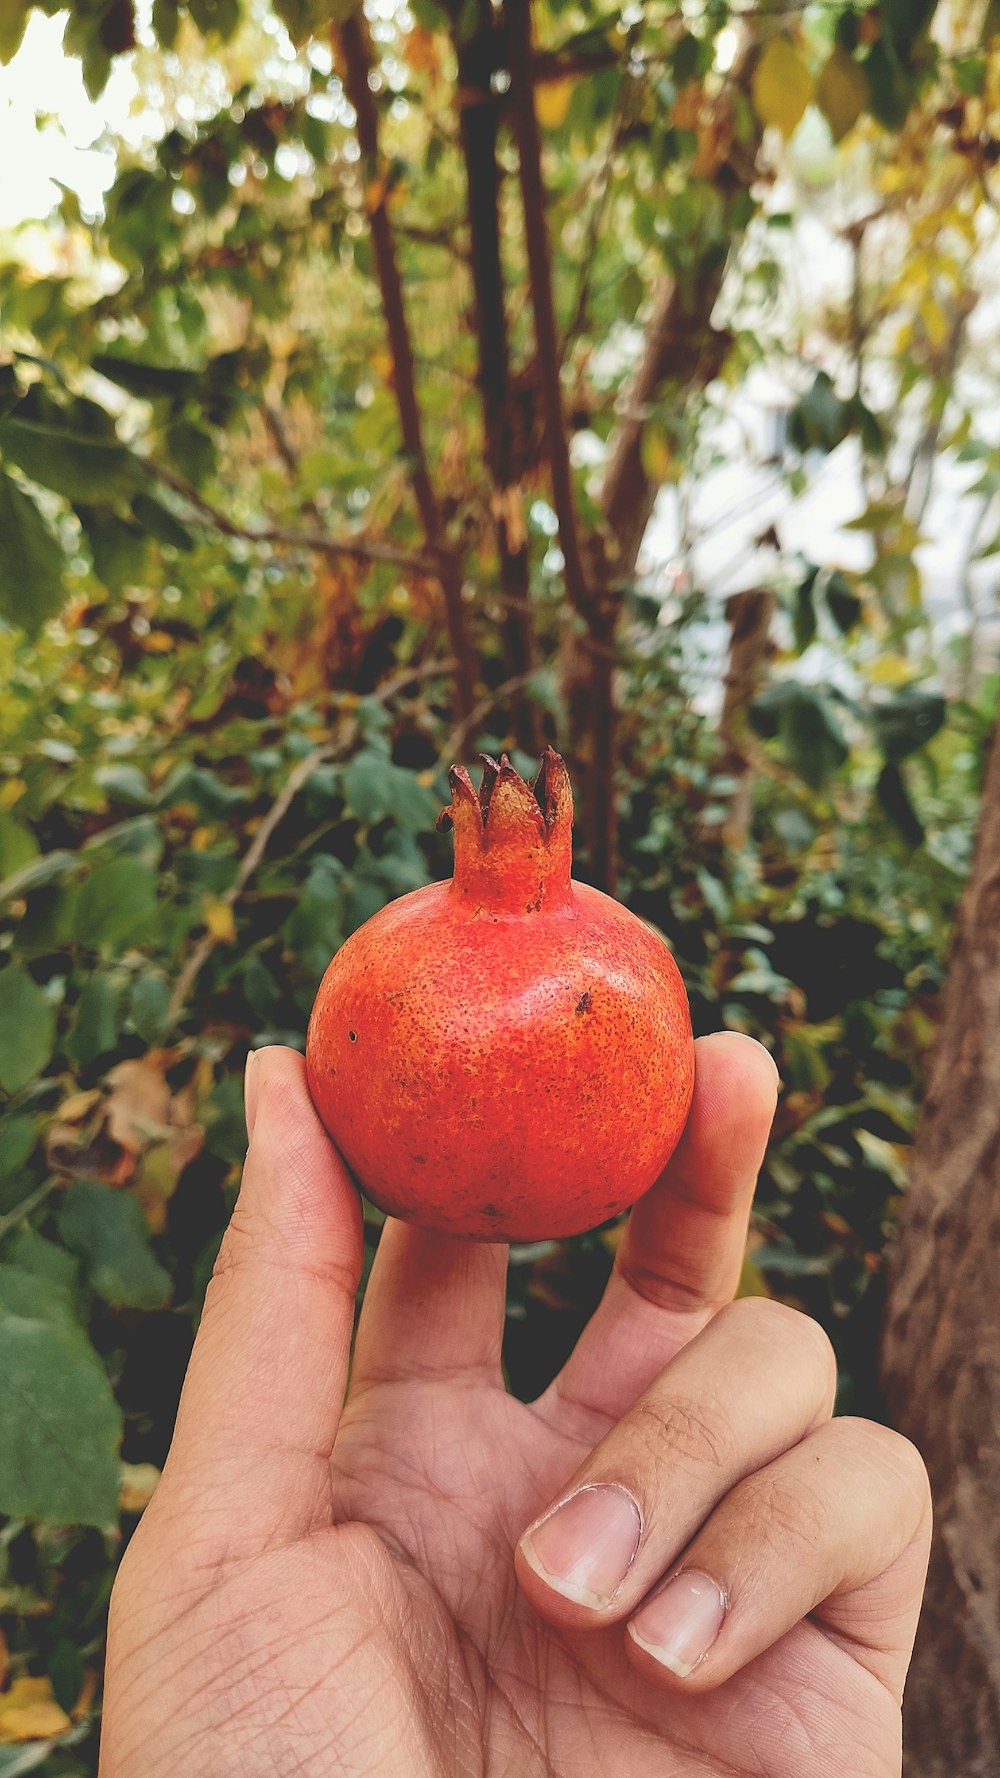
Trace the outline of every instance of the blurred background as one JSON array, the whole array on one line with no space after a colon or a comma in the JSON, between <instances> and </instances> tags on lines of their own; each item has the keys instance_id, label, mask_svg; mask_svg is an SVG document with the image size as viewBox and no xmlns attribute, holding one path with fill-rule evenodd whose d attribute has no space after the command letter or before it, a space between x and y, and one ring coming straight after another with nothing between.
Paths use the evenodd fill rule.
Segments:
<instances>
[{"instance_id":1,"label":"blurred background","mask_svg":"<svg viewBox=\"0 0 1000 1778\"><path fill-rule=\"evenodd\" d=\"M577 874L616 894L666 935L685 973L696 1028L750 1031L774 1053L784 1085L749 1240L742 1289L792 1301L823 1321L840 1356L842 1410L894 1417L929 1456L942 1523L911 1714L911 1773L999 1773L1000 1333L991 1248L998 1100L1000 775L987 791L980 853L947 991L952 928L970 863L1000 682L1000 142L1000 7L961 0L683 0L453 0L152 0L85 0L70 11L0 0L0 1483L0 1777L92 1778L104 1617L118 1553L156 1485L202 1300L246 1151L240 1076L249 1047L302 1041L319 976L342 939L387 900L450 871L450 840L433 832L451 762L506 748L527 773L548 739L567 755L578 793ZM506 1359L512 1389L537 1393L571 1346L603 1286L621 1232L617 1228L513 1250ZM911 1166L911 1147L936 1032L939 1069Z\"/></svg>"}]
</instances>

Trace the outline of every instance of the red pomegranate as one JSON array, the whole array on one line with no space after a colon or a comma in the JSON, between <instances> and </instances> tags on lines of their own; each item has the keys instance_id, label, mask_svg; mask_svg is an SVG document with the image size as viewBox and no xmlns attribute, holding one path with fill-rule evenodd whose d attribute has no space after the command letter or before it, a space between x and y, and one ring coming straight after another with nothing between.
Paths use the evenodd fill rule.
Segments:
<instances>
[{"instance_id":1,"label":"red pomegranate","mask_svg":"<svg viewBox=\"0 0 1000 1778\"><path fill-rule=\"evenodd\" d=\"M526 1240L570 1235L596 1226L633 1203L651 1186L673 1150L688 1115L693 1085L693 1041L685 989L662 937L613 899L571 879L572 793L564 761L549 748L533 788L507 762L487 759L479 794L462 766L451 771L452 802L438 824L455 828L454 878L405 895L368 920L337 952L321 984L310 1021L306 1052L309 1086L320 1117L366 1194L385 1211L430 1229L483 1239Z\"/></svg>"}]
</instances>

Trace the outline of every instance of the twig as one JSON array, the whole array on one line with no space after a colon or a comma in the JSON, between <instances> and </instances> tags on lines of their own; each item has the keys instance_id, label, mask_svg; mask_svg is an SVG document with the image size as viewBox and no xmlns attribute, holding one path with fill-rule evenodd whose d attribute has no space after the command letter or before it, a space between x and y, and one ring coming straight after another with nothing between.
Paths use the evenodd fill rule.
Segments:
<instances>
[{"instance_id":1,"label":"twig","mask_svg":"<svg viewBox=\"0 0 1000 1778\"><path fill-rule=\"evenodd\" d=\"M58 1177L50 1177L29 1194L9 1212L0 1218L0 1240L51 1193L59 1183Z\"/></svg>"},{"instance_id":2,"label":"twig","mask_svg":"<svg viewBox=\"0 0 1000 1778\"><path fill-rule=\"evenodd\" d=\"M294 800L318 766L336 756L336 745L328 743L314 749L300 760L291 771L274 803L262 820L239 866L234 883L219 899L232 908L260 864L270 841ZM177 1021L197 978L208 959L221 941L207 930L198 941L176 980L169 1000L165 1028L169 1031ZM428 678L450 675L455 664L450 658L421 663L386 680L372 696L372 702L387 703L406 685ZM345 694L345 702L356 704L358 700L354 694Z\"/></svg>"},{"instance_id":3,"label":"twig","mask_svg":"<svg viewBox=\"0 0 1000 1778\"><path fill-rule=\"evenodd\" d=\"M261 822L240 864L235 881L220 898L222 902L232 907L259 865L269 842L299 792L319 765L333 756L334 750L329 744L314 749L300 760L290 773L273 805ZM178 1019L196 979L220 940L207 930L196 945L177 978L170 997L165 1024L167 1030L171 1029Z\"/></svg>"},{"instance_id":4,"label":"twig","mask_svg":"<svg viewBox=\"0 0 1000 1778\"><path fill-rule=\"evenodd\" d=\"M463 598L463 579L460 562L449 538L431 480L415 383L415 366L391 224L386 205L386 174L379 147L378 116L370 80L375 71L371 42L363 11L359 8L338 27L344 62L345 90L357 116L357 136L365 164L365 196L374 260L393 363L393 382L404 448L409 458L412 483L428 550L434 559L443 596L451 649L456 661L456 706L461 719L475 704L476 660L469 635Z\"/></svg>"},{"instance_id":5,"label":"twig","mask_svg":"<svg viewBox=\"0 0 1000 1778\"><path fill-rule=\"evenodd\" d=\"M156 480L168 487L188 503L202 523L226 536L255 544L272 544L332 556L387 563L424 575L437 575L437 563L429 556L412 553L380 540L368 538L338 538L321 531L297 531L275 526L251 527L236 522L173 472L160 464L148 463L147 467Z\"/></svg>"},{"instance_id":6,"label":"twig","mask_svg":"<svg viewBox=\"0 0 1000 1778\"><path fill-rule=\"evenodd\" d=\"M481 721L508 697L524 688L534 678L534 673L522 673L505 681L480 701L464 720L456 725L447 738L438 755L438 768L446 767L457 759L470 735L475 733Z\"/></svg>"}]
</instances>

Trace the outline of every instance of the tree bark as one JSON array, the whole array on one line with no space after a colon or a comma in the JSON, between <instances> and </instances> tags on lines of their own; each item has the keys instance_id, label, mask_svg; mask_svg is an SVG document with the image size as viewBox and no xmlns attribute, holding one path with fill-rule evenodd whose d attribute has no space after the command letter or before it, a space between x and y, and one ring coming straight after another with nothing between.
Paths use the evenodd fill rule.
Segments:
<instances>
[{"instance_id":1,"label":"tree bark","mask_svg":"<svg viewBox=\"0 0 1000 1778\"><path fill-rule=\"evenodd\" d=\"M936 1524L925 1605L905 1705L907 1778L997 1778L1000 1773L1000 1293L997 1286L997 1254L1000 1241L1000 740L995 736L986 778L978 842L972 873L962 900L937 1041L890 1273L882 1362L886 1397L893 1423L916 1443L928 1465L935 1498Z\"/></svg>"},{"instance_id":2,"label":"tree bark","mask_svg":"<svg viewBox=\"0 0 1000 1778\"><path fill-rule=\"evenodd\" d=\"M769 589L760 587L733 594L726 602L726 618L730 628L730 644L719 730L720 752L716 770L734 780L726 823L714 832L718 841L737 850L746 844L749 833L753 785L753 764L756 751L748 727L748 709L764 680L775 649L770 627L776 606L776 595Z\"/></svg>"}]
</instances>

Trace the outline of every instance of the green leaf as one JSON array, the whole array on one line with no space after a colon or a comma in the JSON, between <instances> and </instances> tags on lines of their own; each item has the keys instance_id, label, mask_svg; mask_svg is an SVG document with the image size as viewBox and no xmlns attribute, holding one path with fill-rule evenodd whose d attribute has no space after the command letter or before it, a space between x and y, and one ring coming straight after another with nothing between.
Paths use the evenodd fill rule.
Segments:
<instances>
[{"instance_id":1,"label":"green leaf","mask_svg":"<svg viewBox=\"0 0 1000 1778\"><path fill-rule=\"evenodd\" d=\"M170 998L170 989L162 977L150 974L139 976L133 984L129 1006L129 1014L134 1030L150 1046L155 1045L163 1035Z\"/></svg>"},{"instance_id":2,"label":"green leaf","mask_svg":"<svg viewBox=\"0 0 1000 1778\"><path fill-rule=\"evenodd\" d=\"M788 680L777 682L767 687L751 705L749 719L756 732L767 738L780 738L795 770L812 789L819 790L848 757L848 746L829 701L817 687Z\"/></svg>"},{"instance_id":3,"label":"green leaf","mask_svg":"<svg viewBox=\"0 0 1000 1778\"><path fill-rule=\"evenodd\" d=\"M923 746L943 727L947 712L946 700L942 695L913 687L904 687L891 698L877 705L870 714L875 737L888 761L899 762Z\"/></svg>"},{"instance_id":4,"label":"green leaf","mask_svg":"<svg viewBox=\"0 0 1000 1778\"><path fill-rule=\"evenodd\" d=\"M835 570L826 577L823 587L823 593L831 616L841 634L848 635L860 620L863 608L861 600L852 590L846 575L841 570Z\"/></svg>"},{"instance_id":5,"label":"green leaf","mask_svg":"<svg viewBox=\"0 0 1000 1778\"><path fill-rule=\"evenodd\" d=\"M818 623L813 594L820 570L817 565L811 563L795 592L792 617L795 642L798 653L802 654L815 638Z\"/></svg>"},{"instance_id":6,"label":"green leaf","mask_svg":"<svg viewBox=\"0 0 1000 1778\"><path fill-rule=\"evenodd\" d=\"M233 1165L242 1165L247 1152L247 1142L242 1079L234 1075L226 1075L216 1084L209 1101L206 1134L206 1147L208 1151Z\"/></svg>"},{"instance_id":7,"label":"green leaf","mask_svg":"<svg viewBox=\"0 0 1000 1778\"><path fill-rule=\"evenodd\" d=\"M146 777L136 766L122 763L102 766L94 774L94 780L111 800L122 801L141 807L148 806L152 800Z\"/></svg>"},{"instance_id":8,"label":"green leaf","mask_svg":"<svg viewBox=\"0 0 1000 1778\"><path fill-rule=\"evenodd\" d=\"M138 458L123 445L78 435L55 426L21 419L13 415L0 422L0 451L32 480L72 501L107 505L134 492L145 477Z\"/></svg>"},{"instance_id":9,"label":"green leaf","mask_svg":"<svg viewBox=\"0 0 1000 1778\"><path fill-rule=\"evenodd\" d=\"M56 1701L67 1713L72 1712L80 1695L85 1673L82 1654L74 1642L69 1637L63 1637L57 1643L48 1662L48 1674Z\"/></svg>"},{"instance_id":10,"label":"green leaf","mask_svg":"<svg viewBox=\"0 0 1000 1778\"><path fill-rule=\"evenodd\" d=\"M951 66L956 85L963 94L972 97L981 97L984 90L987 69L986 58L981 55L965 55L957 58Z\"/></svg>"},{"instance_id":11,"label":"green leaf","mask_svg":"<svg viewBox=\"0 0 1000 1778\"><path fill-rule=\"evenodd\" d=\"M78 1274L78 1266L75 1258L62 1247L40 1235L32 1228L23 1228L11 1243L8 1255L9 1263L16 1269L51 1281L71 1292L75 1291Z\"/></svg>"},{"instance_id":12,"label":"green leaf","mask_svg":"<svg viewBox=\"0 0 1000 1778\"><path fill-rule=\"evenodd\" d=\"M21 1746L8 1746L0 1747L0 1778L25 1778L51 1759L51 1742L47 1740L27 1743Z\"/></svg>"},{"instance_id":13,"label":"green leaf","mask_svg":"<svg viewBox=\"0 0 1000 1778\"><path fill-rule=\"evenodd\" d=\"M123 518L106 508L78 505L77 512L90 544L95 574L109 591L117 592L128 586L142 583L145 571L149 540L141 527L132 520Z\"/></svg>"},{"instance_id":14,"label":"green leaf","mask_svg":"<svg viewBox=\"0 0 1000 1778\"><path fill-rule=\"evenodd\" d=\"M180 522L162 501L148 493L139 493L133 502L132 509L135 519L145 532L167 546L186 552L194 549L194 540L190 532Z\"/></svg>"},{"instance_id":15,"label":"green leaf","mask_svg":"<svg viewBox=\"0 0 1000 1778\"><path fill-rule=\"evenodd\" d=\"M168 1273L159 1265L151 1249L147 1225L139 1204L128 1192L113 1189L95 1181L79 1180L69 1187L58 1217L59 1232L66 1245L82 1259L88 1282L97 1295L112 1306L146 1309L161 1307L170 1297L171 1281Z\"/></svg>"},{"instance_id":16,"label":"green leaf","mask_svg":"<svg viewBox=\"0 0 1000 1778\"><path fill-rule=\"evenodd\" d=\"M71 1292L65 1283L35 1271L22 1270L13 1264L1 1264L0 1269L0 1317L6 1314L32 1319L41 1319L56 1325L77 1326L78 1322Z\"/></svg>"},{"instance_id":17,"label":"green leaf","mask_svg":"<svg viewBox=\"0 0 1000 1778\"><path fill-rule=\"evenodd\" d=\"M94 973L88 977L76 1006L73 1023L66 1041L66 1051L69 1059L81 1068L87 1068L102 1055L114 1049L118 1042L120 1030L119 1009L122 991L121 984L106 973Z\"/></svg>"},{"instance_id":18,"label":"green leaf","mask_svg":"<svg viewBox=\"0 0 1000 1778\"><path fill-rule=\"evenodd\" d=\"M6 1117L0 1124L0 1180L16 1176L35 1148L37 1132L36 1120L30 1115L23 1112Z\"/></svg>"},{"instance_id":19,"label":"green leaf","mask_svg":"<svg viewBox=\"0 0 1000 1778\"><path fill-rule=\"evenodd\" d=\"M371 749L365 749L353 758L344 771L344 793L349 811L366 827L389 817L411 831L432 831L439 812L437 799L429 789L419 783L415 774L395 765L388 757Z\"/></svg>"},{"instance_id":20,"label":"green leaf","mask_svg":"<svg viewBox=\"0 0 1000 1778\"><path fill-rule=\"evenodd\" d=\"M880 805L908 846L915 848L922 844L925 837L924 826L914 806L900 765L894 761L888 761L880 774L875 790Z\"/></svg>"},{"instance_id":21,"label":"green leaf","mask_svg":"<svg viewBox=\"0 0 1000 1778\"><path fill-rule=\"evenodd\" d=\"M149 399L164 395L179 400L193 393L198 382L198 373L191 370L142 362L118 354L102 353L93 357L92 366L98 373L137 397ZM149 175L144 175L148 182L155 183Z\"/></svg>"},{"instance_id":22,"label":"green leaf","mask_svg":"<svg viewBox=\"0 0 1000 1778\"><path fill-rule=\"evenodd\" d=\"M14 1094L42 1072L51 1057L55 1034L55 1009L43 990L21 966L14 964L0 972L0 1088Z\"/></svg>"},{"instance_id":23,"label":"green leaf","mask_svg":"<svg viewBox=\"0 0 1000 1778\"><path fill-rule=\"evenodd\" d=\"M136 858L152 870L159 864L164 848L163 834L155 818L146 814L128 818L96 833L85 842L83 850L86 855L103 854L115 857L126 856Z\"/></svg>"},{"instance_id":24,"label":"green leaf","mask_svg":"<svg viewBox=\"0 0 1000 1778\"><path fill-rule=\"evenodd\" d=\"M0 882L32 863L39 855L38 843L31 829L21 824L8 812L0 810Z\"/></svg>"},{"instance_id":25,"label":"green leaf","mask_svg":"<svg viewBox=\"0 0 1000 1778\"><path fill-rule=\"evenodd\" d=\"M96 866L79 888L73 911L73 933L78 942L102 950L114 950L136 942L148 931L156 905L155 878L151 869L137 858L122 856Z\"/></svg>"},{"instance_id":26,"label":"green leaf","mask_svg":"<svg viewBox=\"0 0 1000 1778\"><path fill-rule=\"evenodd\" d=\"M850 427L849 405L837 395L830 377L826 372L819 371L810 389L798 401L788 415L788 436L795 449L802 452L812 449L830 452L846 437Z\"/></svg>"},{"instance_id":27,"label":"green leaf","mask_svg":"<svg viewBox=\"0 0 1000 1778\"><path fill-rule=\"evenodd\" d=\"M62 605L64 553L33 500L0 468L0 614L33 636Z\"/></svg>"},{"instance_id":28,"label":"green leaf","mask_svg":"<svg viewBox=\"0 0 1000 1778\"><path fill-rule=\"evenodd\" d=\"M41 1279L29 1279L33 1294L9 1284L0 1294L0 1349L3 1353L3 1378L0 1393L0 1513L55 1524L84 1524L110 1530L116 1520L119 1483L119 1451L122 1423L105 1371L82 1329L57 1305L56 1284L43 1293Z\"/></svg>"},{"instance_id":29,"label":"green leaf","mask_svg":"<svg viewBox=\"0 0 1000 1778\"><path fill-rule=\"evenodd\" d=\"M182 421L169 428L166 439L167 458L176 470L194 486L199 487L211 473L215 463L215 446L210 434L201 427L187 421Z\"/></svg>"},{"instance_id":30,"label":"green leaf","mask_svg":"<svg viewBox=\"0 0 1000 1778\"><path fill-rule=\"evenodd\" d=\"M0 882L0 902L23 897L35 890L64 880L77 866L78 860L75 854L67 850L59 849L42 855L32 862L27 864Z\"/></svg>"}]
</instances>

